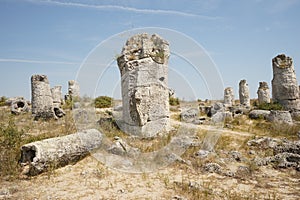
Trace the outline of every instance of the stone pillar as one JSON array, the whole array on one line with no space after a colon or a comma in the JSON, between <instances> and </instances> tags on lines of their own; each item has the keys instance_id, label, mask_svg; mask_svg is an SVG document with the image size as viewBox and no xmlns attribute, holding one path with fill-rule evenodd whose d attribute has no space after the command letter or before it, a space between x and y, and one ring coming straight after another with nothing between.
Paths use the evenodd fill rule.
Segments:
<instances>
[{"instance_id":1,"label":"stone pillar","mask_svg":"<svg viewBox=\"0 0 300 200\"><path fill-rule=\"evenodd\" d=\"M68 94L70 99L73 99L77 97L77 98L80 97L80 87L78 83L74 80L70 80L69 82L68 80Z\"/></svg>"},{"instance_id":2,"label":"stone pillar","mask_svg":"<svg viewBox=\"0 0 300 200\"><path fill-rule=\"evenodd\" d=\"M53 100L53 103L55 107L60 107L62 103L62 86L53 86L55 87L51 88L51 92Z\"/></svg>"},{"instance_id":3,"label":"stone pillar","mask_svg":"<svg viewBox=\"0 0 300 200\"><path fill-rule=\"evenodd\" d=\"M273 74L272 85L272 98L274 102L278 102L279 103L287 110L299 110L300 108L299 91L299 86L297 81L294 67L293 63L292 58L289 57L283 54L281 54L272 59Z\"/></svg>"},{"instance_id":4,"label":"stone pillar","mask_svg":"<svg viewBox=\"0 0 300 200\"><path fill-rule=\"evenodd\" d=\"M259 104L270 103L270 92L267 82L259 82L259 87L257 92L258 96L258 102Z\"/></svg>"},{"instance_id":5,"label":"stone pillar","mask_svg":"<svg viewBox=\"0 0 300 200\"><path fill-rule=\"evenodd\" d=\"M225 106L226 106L230 107L234 105L234 92L232 87L227 87L226 89L225 87L224 94L224 102Z\"/></svg>"},{"instance_id":6,"label":"stone pillar","mask_svg":"<svg viewBox=\"0 0 300 200\"><path fill-rule=\"evenodd\" d=\"M154 136L158 133L167 130L169 125L169 90L167 85L168 81L168 59L170 54L168 42L163 39L159 36L155 34L151 36L147 34L138 34L128 39L125 46L123 48L121 56L118 59L118 64L121 75L123 114L123 118L122 129L129 134L150 137Z\"/></svg>"},{"instance_id":7,"label":"stone pillar","mask_svg":"<svg viewBox=\"0 0 300 200\"><path fill-rule=\"evenodd\" d=\"M240 104L243 106L250 107L250 99L249 88L247 83L246 80L241 80L239 83L239 94Z\"/></svg>"},{"instance_id":8,"label":"stone pillar","mask_svg":"<svg viewBox=\"0 0 300 200\"><path fill-rule=\"evenodd\" d=\"M32 114L34 115L35 119L43 118L44 119L55 118L55 116L53 108L53 101L49 83L48 79L46 75L33 75L31 78L32 101Z\"/></svg>"}]
</instances>

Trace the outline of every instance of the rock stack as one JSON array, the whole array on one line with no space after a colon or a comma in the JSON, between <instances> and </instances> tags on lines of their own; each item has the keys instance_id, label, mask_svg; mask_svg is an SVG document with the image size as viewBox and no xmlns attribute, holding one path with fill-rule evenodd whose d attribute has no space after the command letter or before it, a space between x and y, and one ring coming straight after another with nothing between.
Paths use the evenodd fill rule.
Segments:
<instances>
[{"instance_id":1,"label":"rock stack","mask_svg":"<svg viewBox=\"0 0 300 200\"><path fill-rule=\"evenodd\" d=\"M167 130L169 125L169 90L167 85L168 81L168 61L170 53L168 42L157 35L144 34L135 35L127 40L126 44L123 48L121 55L117 59L119 68L121 75L121 84L123 109L123 113L121 129L122 129L129 134L134 135L149 137L155 136L158 133Z\"/></svg>"},{"instance_id":2,"label":"rock stack","mask_svg":"<svg viewBox=\"0 0 300 200\"><path fill-rule=\"evenodd\" d=\"M258 102L259 104L270 103L270 92L267 82L259 82L259 87L257 92L258 96Z\"/></svg>"},{"instance_id":3,"label":"rock stack","mask_svg":"<svg viewBox=\"0 0 300 200\"><path fill-rule=\"evenodd\" d=\"M224 102L225 106L230 107L234 105L234 92L232 87L227 87L226 89L225 87L224 94Z\"/></svg>"},{"instance_id":4,"label":"rock stack","mask_svg":"<svg viewBox=\"0 0 300 200\"><path fill-rule=\"evenodd\" d=\"M53 101L49 83L48 79L46 75L33 75L31 78L32 101L32 115L33 113L35 119L43 118L44 119L54 118L55 116L53 108Z\"/></svg>"},{"instance_id":5,"label":"rock stack","mask_svg":"<svg viewBox=\"0 0 300 200\"><path fill-rule=\"evenodd\" d=\"M287 110L299 110L300 108L299 90L299 86L297 81L294 67L292 58L289 57L283 54L281 54L272 59L273 74L272 85L272 98L274 102L278 102L279 103Z\"/></svg>"},{"instance_id":6,"label":"rock stack","mask_svg":"<svg viewBox=\"0 0 300 200\"><path fill-rule=\"evenodd\" d=\"M239 95L240 103L241 105L246 107L250 107L250 99L249 88L247 83L246 80L241 80L239 83Z\"/></svg>"}]
</instances>

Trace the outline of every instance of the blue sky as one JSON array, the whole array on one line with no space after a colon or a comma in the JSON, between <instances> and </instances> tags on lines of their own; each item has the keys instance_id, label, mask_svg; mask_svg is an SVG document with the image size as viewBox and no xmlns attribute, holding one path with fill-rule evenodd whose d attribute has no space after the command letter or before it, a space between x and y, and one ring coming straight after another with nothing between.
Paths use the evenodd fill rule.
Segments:
<instances>
[{"instance_id":1,"label":"blue sky","mask_svg":"<svg viewBox=\"0 0 300 200\"><path fill-rule=\"evenodd\" d=\"M215 0L202 1L196 0L143 0L128 0L124 1L108 0L97 1L93 0L0 0L0 72L0 96L24 96L30 100L30 78L32 74L47 74L52 86L62 84L64 94L67 90L67 81L76 78L78 71L84 60L97 45L114 35L132 29L147 27L159 27L176 31L188 36L203 47L216 65L226 87L231 85L234 89L237 97L238 84L241 79L247 79L251 93L251 97L255 98L259 81L267 81L271 87L272 72L271 59L277 55L283 53L293 58L298 80L300 73L300 0L255 0L251 1ZM170 86L178 90L178 97L188 99L199 98L204 99L209 97L202 79L192 78L193 73L188 63L183 60L171 55L170 65L173 67L170 73ZM96 95L118 93L119 88L112 92L112 88L116 88L120 77L115 63L112 63L104 78L100 81L94 94ZM114 47L116 52L111 58L117 55L122 50L122 45ZM192 94L185 91L186 86L191 88ZM213 75L207 79L214 79ZM178 73L174 73L176 68Z\"/></svg>"}]
</instances>

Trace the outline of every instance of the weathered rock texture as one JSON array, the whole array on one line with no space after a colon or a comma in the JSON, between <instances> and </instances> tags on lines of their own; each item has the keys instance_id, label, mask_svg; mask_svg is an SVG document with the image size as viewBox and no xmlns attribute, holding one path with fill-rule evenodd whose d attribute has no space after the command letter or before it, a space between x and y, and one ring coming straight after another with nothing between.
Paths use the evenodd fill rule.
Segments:
<instances>
[{"instance_id":1,"label":"weathered rock texture","mask_svg":"<svg viewBox=\"0 0 300 200\"><path fill-rule=\"evenodd\" d=\"M153 136L168 127L169 121L169 90L167 85L168 81L168 59L170 54L168 42L157 35L139 34L132 37L128 40L123 48L121 56L118 59L118 64L121 75L123 112L123 127L121 127L126 133L145 136Z\"/></svg>"},{"instance_id":2,"label":"weathered rock texture","mask_svg":"<svg viewBox=\"0 0 300 200\"><path fill-rule=\"evenodd\" d=\"M270 111L268 110L252 110L251 112L250 110L249 117L251 119L265 119L270 115Z\"/></svg>"},{"instance_id":3,"label":"weathered rock texture","mask_svg":"<svg viewBox=\"0 0 300 200\"><path fill-rule=\"evenodd\" d=\"M272 89L272 97L274 102L278 102L279 103L287 110L299 110L300 108L299 90L299 86L297 81L294 67L293 63L292 58L289 57L283 54L281 54L272 59L273 72Z\"/></svg>"},{"instance_id":4,"label":"weathered rock texture","mask_svg":"<svg viewBox=\"0 0 300 200\"><path fill-rule=\"evenodd\" d=\"M190 108L180 113L180 117L181 121L188 122L193 122L193 121L198 119L199 115L199 109L195 108Z\"/></svg>"},{"instance_id":5,"label":"weathered rock texture","mask_svg":"<svg viewBox=\"0 0 300 200\"><path fill-rule=\"evenodd\" d=\"M30 109L28 104L26 100L22 97L18 97L11 99L10 105L11 107L11 112L12 114L16 114L17 115L22 113L29 112Z\"/></svg>"},{"instance_id":6,"label":"weathered rock texture","mask_svg":"<svg viewBox=\"0 0 300 200\"><path fill-rule=\"evenodd\" d=\"M62 103L63 103L61 86L53 86L55 87L51 88L51 92L53 100L53 109L56 117L62 117L66 114L65 113L61 107Z\"/></svg>"},{"instance_id":7,"label":"weathered rock texture","mask_svg":"<svg viewBox=\"0 0 300 200\"><path fill-rule=\"evenodd\" d=\"M281 123L292 124L293 122L291 115L292 114L288 111L271 110L269 115L266 118L268 121L273 122Z\"/></svg>"},{"instance_id":8,"label":"weathered rock texture","mask_svg":"<svg viewBox=\"0 0 300 200\"><path fill-rule=\"evenodd\" d=\"M240 104L243 106L250 107L250 97L249 88L247 83L246 80L241 80L239 83L239 94Z\"/></svg>"},{"instance_id":9,"label":"weathered rock texture","mask_svg":"<svg viewBox=\"0 0 300 200\"><path fill-rule=\"evenodd\" d=\"M271 149L274 155L262 158L258 157L254 158L254 163L259 166L271 164L275 167L284 168L294 168L299 171L300 169L300 141L290 141L286 139L278 139L266 137L261 137L263 138L256 138L247 142L247 144L251 149L255 148L263 149L268 150L266 149Z\"/></svg>"},{"instance_id":10,"label":"weathered rock texture","mask_svg":"<svg viewBox=\"0 0 300 200\"><path fill-rule=\"evenodd\" d=\"M35 119L43 118L44 119L54 118L56 117L54 112L53 105L53 101L49 83L48 79L46 75L33 75L31 78L32 101L32 114L34 115Z\"/></svg>"},{"instance_id":11,"label":"weathered rock texture","mask_svg":"<svg viewBox=\"0 0 300 200\"><path fill-rule=\"evenodd\" d=\"M267 82L259 82L259 87L257 92L258 96L258 102L259 104L270 103L270 92Z\"/></svg>"},{"instance_id":12,"label":"weathered rock texture","mask_svg":"<svg viewBox=\"0 0 300 200\"><path fill-rule=\"evenodd\" d=\"M226 106L230 107L234 105L234 92L232 87L227 87L226 89L225 87L224 94L224 102L225 106Z\"/></svg>"},{"instance_id":13,"label":"weathered rock texture","mask_svg":"<svg viewBox=\"0 0 300 200\"><path fill-rule=\"evenodd\" d=\"M75 98L81 97L80 96L80 87L78 83L74 80L70 80L69 82L68 80L68 93L67 98L73 100Z\"/></svg>"},{"instance_id":14,"label":"weathered rock texture","mask_svg":"<svg viewBox=\"0 0 300 200\"><path fill-rule=\"evenodd\" d=\"M60 107L62 103L62 86L53 86L55 87L51 88L51 92L53 100L53 103L55 107Z\"/></svg>"},{"instance_id":15,"label":"weathered rock texture","mask_svg":"<svg viewBox=\"0 0 300 200\"><path fill-rule=\"evenodd\" d=\"M63 166L77 161L89 154L89 152L99 148L102 142L102 134L98 131L94 129L90 129L85 131L61 137L47 139L40 141L30 143L22 146L21 149L21 165L26 169L22 172L26 175L36 175L43 172L48 170L50 168L55 168Z\"/></svg>"}]
</instances>

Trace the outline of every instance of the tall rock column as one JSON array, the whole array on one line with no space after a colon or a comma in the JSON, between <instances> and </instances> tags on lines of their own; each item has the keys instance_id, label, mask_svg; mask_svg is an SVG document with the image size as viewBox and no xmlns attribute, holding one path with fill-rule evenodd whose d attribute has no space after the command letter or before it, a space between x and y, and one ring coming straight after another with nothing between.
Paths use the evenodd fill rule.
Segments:
<instances>
[{"instance_id":1,"label":"tall rock column","mask_svg":"<svg viewBox=\"0 0 300 200\"><path fill-rule=\"evenodd\" d=\"M33 75L31 78L32 101L32 114L34 115L35 119L43 118L44 119L55 118L55 116L53 108L53 100L52 96L48 79L46 75Z\"/></svg>"},{"instance_id":2,"label":"tall rock column","mask_svg":"<svg viewBox=\"0 0 300 200\"><path fill-rule=\"evenodd\" d=\"M80 87L78 83L74 80L70 80L69 82L68 80L68 94L70 99L73 99L77 97L77 98L80 97Z\"/></svg>"},{"instance_id":3,"label":"tall rock column","mask_svg":"<svg viewBox=\"0 0 300 200\"><path fill-rule=\"evenodd\" d=\"M270 92L267 82L259 82L259 87L257 92L258 96L258 102L259 104L270 103Z\"/></svg>"},{"instance_id":4,"label":"tall rock column","mask_svg":"<svg viewBox=\"0 0 300 200\"><path fill-rule=\"evenodd\" d=\"M154 136L158 133L167 130L169 125L169 90L167 85L168 81L168 59L170 54L168 42L163 39L159 36L155 34L151 36L145 33L136 35L128 39L122 51L121 56L118 57L118 64L121 75L123 114L123 118L122 129L129 134L150 137Z\"/></svg>"},{"instance_id":5,"label":"tall rock column","mask_svg":"<svg viewBox=\"0 0 300 200\"><path fill-rule=\"evenodd\" d=\"M246 80L241 80L239 83L239 94L240 104L243 106L250 107L250 99L249 88L247 83Z\"/></svg>"},{"instance_id":6,"label":"tall rock column","mask_svg":"<svg viewBox=\"0 0 300 200\"><path fill-rule=\"evenodd\" d=\"M226 89L225 87L224 94L224 102L225 106L229 106L230 107L234 105L234 92L232 87L227 87Z\"/></svg>"},{"instance_id":7,"label":"tall rock column","mask_svg":"<svg viewBox=\"0 0 300 200\"><path fill-rule=\"evenodd\" d=\"M279 103L287 110L299 110L300 108L299 91L299 86L297 81L294 67L293 63L292 58L289 57L283 54L281 54L272 59L273 74L272 85L272 98L274 102L278 102Z\"/></svg>"},{"instance_id":8,"label":"tall rock column","mask_svg":"<svg viewBox=\"0 0 300 200\"><path fill-rule=\"evenodd\" d=\"M53 100L53 103L55 107L60 107L60 106L62 103L62 86L53 86L55 87L51 88L51 92Z\"/></svg>"}]
</instances>

